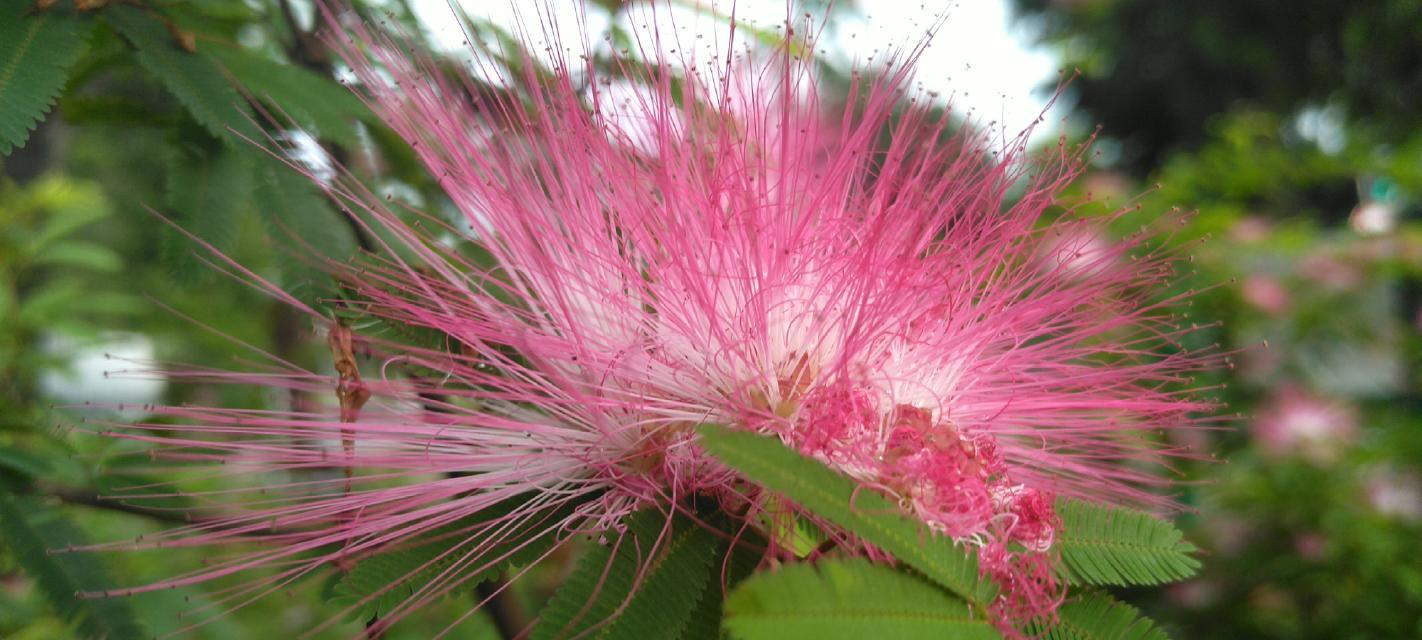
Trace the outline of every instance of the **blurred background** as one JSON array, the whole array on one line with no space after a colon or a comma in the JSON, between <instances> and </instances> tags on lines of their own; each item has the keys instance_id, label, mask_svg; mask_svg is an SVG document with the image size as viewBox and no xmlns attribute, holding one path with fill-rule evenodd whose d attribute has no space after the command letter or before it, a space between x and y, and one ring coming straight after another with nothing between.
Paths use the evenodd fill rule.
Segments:
<instances>
[{"instance_id":1,"label":"blurred background","mask_svg":"<svg viewBox=\"0 0 1422 640\"><path fill-rule=\"evenodd\" d=\"M1034 138L1042 144L1097 135L1091 167L1072 188L1085 213L1141 208L1119 225L1121 234L1176 207L1195 212L1172 239L1194 255L1177 286L1198 291L1185 313L1205 327L1195 338L1234 353L1233 366L1199 381L1240 416L1231 430L1191 435L1184 444L1224 461L1179 464L1186 535L1203 548L1204 568L1196 579L1166 588L1122 592L1180 638L1422 638L1422 160L1422 4L1412 0L971 0L951 6L917 80L972 125L1013 133L1042 115L1065 75L1077 74L1045 116ZM76 433L67 424L133 419L153 400L259 406L296 400L247 391L113 376L132 362L164 361L234 368L244 361L227 334L307 366L329 369L329 354L290 311L204 266L190 244L146 210L149 206L305 299L318 299L329 287L301 253L346 257L368 244L310 184L243 139L270 136L279 149L320 176L338 162L379 192L426 211L449 212L451 206L403 145L339 84L342 70L313 32L312 3L293 0L58 2L29 49L16 47L26 13L53 2L0 1L0 69L35 69L0 76L0 106L20 95L54 95L55 105L37 126L0 117L0 565L0 638L151 637L183 628L181 613L211 600L200 587L133 599L75 600L75 589L154 580L203 561L195 554L47 554L44 549L124 539L180 523L182 500L141 506L95 497L157 480L153 466L132 447ZM819 58L829 79L932 27L933 3L841 2L804 8L832 13ZM341 610L328 579L315 577L289 597L263 600L192 632L210 638L290 637ZM374 23L423 48L457 53L464 38L443 1L360 0L354 5ZM770 45L780 38L785 2L743 0L735 9L746 37ZM429 638L474 602L472 593L398 625L389 637ZM633 28L617 0L589 1L588 29L621 43ZM496 0L469 12L477 37L507 44L514 14ZM556 565L519 584L515 606L536 608L557 576ZM677 15L724 26L730 10L686 1ZM482 614L451 637L489 637ZM332 629L331 638L361 633L358 619ZM88 403L124 403L118 410L84 407Z\"/></svg>"}]
</instances>

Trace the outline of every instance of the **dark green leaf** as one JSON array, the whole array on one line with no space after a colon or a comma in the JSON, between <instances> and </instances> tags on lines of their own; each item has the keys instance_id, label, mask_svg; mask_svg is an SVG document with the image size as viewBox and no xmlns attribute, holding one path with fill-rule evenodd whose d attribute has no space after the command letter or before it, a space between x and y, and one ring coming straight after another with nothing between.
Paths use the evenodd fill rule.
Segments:
<instances>
[{"instance_id":1,"label":"dark green leaf","mask_svg":"<svg viewBox=\"0 0 1422 640\"><path fill-rule=\"evenodd\" d=\"M840 559L811 564L796 564L751 576L727 598L725 626L733 637L745 640L820 640L881 638L938 640L948 638L963 640L1000 638L991 624L964 601L917 577L860 559Z\"/></svg>"},{"instance_id":2,"label":"dark green leaf","mask_svg":"<svg viewBox=\"0 0 1422 640\"><path fill-rule=\"evenodd\" d=\"M1063 525L1056 542L1062 558L1061 571L1066 579L1076 584L1115 585L1151 585L1183 579L1192 576L1199 567L1199 561L1192 557L1196 547L1182 539L1182 534L1170 523L1139 511L1063 498L1057 502L1056 509Z\"/></svg>"},{"instance_id":3,"label":"dark green leaf","mask_svg":"<svg viewBox=\"0 0 1422 640\"><path fill-rule=\"evenodd\" d=\"M719 575L719 565L713 561L721 547L715 534L683 516L672 517L670 530L665 531L667 516L650 510L634 514L627 522L627 534L605 545L593 545L580 559L574 571L546 607L532 636L534 640L589 638L677 639L691 620L704 590L712 588L713 575Z\"/></svg>"},{"instance_id":4,"label":"dark green leaf","mask_svg":"<svg viewBox=\"0 0 1422 640\"><path fill-rule=\"evenodd\" d=\"M77 125L103 125L125 127L168 127L174 125L177 119L173 114L155 110L149 105L131 98L111 96L87 96L77 95L71 92L60 97L59 107L66 122Z\"/></svg>"},{"instance_id":5,"label":"dark green leaf","mask_svg":"<svg viewBox=\"0 0 1422 640\"><path fill-rule=\"evenodd\" d=\"M322 260L327 259L342 262L348 260L357 248L350 227L319 192L313 182L295 170L274 160L267 160L259 168L254 198L258 216L265 221L276 252L277 264L282 273L284 289L311 305L334 294L330 272L322 266Z\"/></svg>"},{"instance_id":6,"label":"dark green leaf","mask_svg":"<svg viewBox=\"0 0 1422 640\"><path fill-rule=\"evenodd\" d=\"M241 219L252 188L250 158L239 152L221 145L190 142L177 145L167 164L167 199L170 219L180 228L219 251L227 251L235 244ZM167 234L164 257L178 281L191 284L202 280L213 273L196 260L196 256L205 254L206 250L184 234L174 231Z\"/></svg>"},{"instance_id":7,"label":"dark green leaf","mask_svg":"<svg viewBox=\"0 0 1422 640\"><path fill-rule=\"evenodd\" d=\"M683 636L706 592L711 589L720 590L718 560L725 556L726 548L714 533L678 514L674 520L665 551L661 553L636 593L619 616L595 637L611 640L679 640Z\"/></svg>"},{"instance_id":8,"label":"dark green leaf","mask_svg":"<svg viewBox=\"0 0 1422 640\"><path fill-rule=\"evenodd\" d=\"M291 64L282 64L241 49L214 45L206 51L222 64L253 98L273 105L280 110L272 115L286 114L319 138L328 139L350 148L360 145L356 125L358 120L373 120L374 116L351 91L329 78Z\"/></svg>"},{"instance_id":9,"label":"dark green leaf","mask_svg":"<svg viewBox=\"0 0 1422 640\"><path fill-rule=\"evenodd\" d=\"M1057 623L1049 628L1040 626L1030 630L1033 636L1048 640L1167 640L1167 636L1149 619L1141 616L1134 607L1117 601L1102 593L1088 592L1074 597L1059 608Z\"/></svg>"},{"instance_id":10,"label":"dark green leaf","mask_svg":"<svg viewBox=\"0 0 1422 640\"><path fill-rule=\"evenodd\" d=\"M724 531L727 537L718 548L712 567L712 581L702 593L700 601L683 631L681 640L718 640L722 637L721 626L725 596L743 581L752 575L763 558L768 541L753 529L739 525ZM730 540L735 540L735 545L731 545Z\"/></svg>"},{"instance_id":11,"label":"dark green leaf","mask_svg":"<svg viewBox=\"0 0 1422 640\"><path fill-rule=\"evenodd\" d=\"M0 154L9 154L13 148L24 144L30 133L49 110L66 82L68 69L84 54L93 30L93 23L85 17L51 11L29 14L29 2L10 2L6 8L0 10Z\"/></svg>"},{"instance_id":12,"label":"dark green leaf","mask_svg":"<svg viewBox=\"0 0 1422 640\"><path fill-rule=\"evenodd\" d=\"M134 47L140 64L163 84L195 119L215 137L233 145L245 144L242 138L259 143L264 142L262 135L250 118L245 103L231 86L221 67L202 51L188 52L180 48L172 35L155 17L136 7L114 5L103 12L104 19Z\"/></svg>"},{"instance_id":13,"label":"dark green leaf","mask_svg":"<svg viewBox=\"0 0 1422 640\"><path fill-rule=\"evenodd\" d=\"M873 491L861 491L853 481L816 461L798 454L773 438L712 425L703 425L700 429L702 445L712 454L767 489L782 495L821 517L852 532L868 542L882 549L972 603L984 608L996 596L997 588L990 580L980 577L976 557L971 550L929 530L922 524L899 514L899 508Z\"/></svg>"},{"instance_id":14,"label":"dark green leaf","mask_svg":"<svg viewBox=\"0 0 1422 640\"><path fill-rule=\"evenodd\" d=\"M34 581L56 612L64 619L75 623L83 637L116 640L147 637L126 601L115 598L81 599L76 596L79 591L96 591L111 588L112 584L98 556L85 552L50 554L51 550L88 543L82 532L57 514L44 510L35 503L0 495L0 538L9 549L14 559Z\"/></svg>"},{"instance_id":15,"label":"dark green leaf","mask_svg":"<svg viewBox=\"0 0 1422 640\"><path fill-rule=\"evenodd\" d=\"M45 458L17 450L0 447L0 491L28 486L36 479L45 477L50 471L50 465Z\"/></svg>"},{"instance_id":16,"label":"dark green leaf","mask_svg":"<svg viewBox=\"0 0 1422 640\"><path fill-rule=\"evenodd\" d=\"M571 507L563 507L537 513L505 535L503 541L481 552L479 558L494 559L505 558L478 572L487 561L468 561L478 541L470 538L469 533L505 516L524 503L519 500L509 500L471 517L440 528L417 541L369 557L361 561L335 584L331 591L334 602L348 606L359 604L356 613L360 620L386 616L434 580L452 584L462 584L470 588L483 581L495 577L507 567L526 565L536 560L560 542L553 526L571 514ZM449 571L458 562L462 568Z\"/></svg>"}]
</instances>

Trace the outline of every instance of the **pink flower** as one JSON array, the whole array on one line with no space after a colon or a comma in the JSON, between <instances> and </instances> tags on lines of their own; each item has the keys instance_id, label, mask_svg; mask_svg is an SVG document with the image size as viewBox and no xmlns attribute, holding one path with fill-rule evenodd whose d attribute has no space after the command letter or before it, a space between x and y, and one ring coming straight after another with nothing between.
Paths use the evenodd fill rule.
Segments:
<instances>
[{"instance_id":1,"label":"pink flower","mask_svg":"<svg viewBox=\"0 0 1422 640\"><path fill-rule=\"evenodd\" d=\"M1295 269L1300 276L1316 282L1328 292L1344 292L1359 286L1364 280L1365 274L1360 266L1333 252L1319 251L1308 255L1300 259Z\"/></svg>"},{"instance_id":2,"label":"pink flower","mask_svg":"<svg viewBox=\"0 0 1422 640\"><path fill-rule=\"evenodd\" d=\"M1267 240L1273 232L1272 225L1268 219L1259 215L1248 215L1239 219L1229 230L1230 239L1241 244L1258 244Z\"/></svg>"},{"instance_id":3,"label":"pink flower","mask_svg":"<svg viewBox=\"0 0 1422 640\"><path fill-rule=\"evenodd\" d=\"M1062 596L1048 560L1058 525L1052 498L1064 495L1150 507L1170 507L1158 463L1180 453L1156 433L1203 426L1211 406L1189 390L1189 376L1216 359L1179 346L1185 333L1157 293L1172 276L1173 255L1145 250L1143 234L1115 244L1102 235L1109 220L1043 217L1079 169L1080 150L1061 147L1028 159L1025 134L1003 146L972 132L949 136L949 120L914 103L901 111L917 49L871 80L857 79L846 111L825 122L813 63L787 54L766 65L734 57L697 69L676 85L654 70L668 55L646 42L652 64L621 58L617 64L648 88L608 113L599 72L588 63L560 59L524 103L453 79L357 24L348 37L335 42L379 117L408 142L463 215L412 226L354 183L334 191L392 246L365 265L332 265L361 317L439 336L442 347L415 347L377 336L364 338L381 374L358 381L342 370L341 389L363 389L370 401L342 394L343 421L329 411L159 407L161 419L115 435L161 444L160 456L209 464L238 459L264 489L293 492L257 502L250 511L146 540L141 544L221 546L256 534L279 544L146 589L193 583L271 566L232 600L272 591L322 566L369 554L519 497L534 496L504 516L472 530L456 554L465 567L497 563L486 551L508 530L568 506L569 513L539 524L565 538L579 531L617 530L621 518L648 505L668 510L696 496L756 511L764 496L698 448L694 426L714 422L770 435L897 500L907 514L981 550L986 570L1006 587L997 614L1011 618L1049 615ZM264 373L190 373L192 380L255 384L316 394L339 386L331 379L275 360ZM1033 268L1061 237L1092 239L1084 267ZM385 625L458 584L446 579L424 585ZM482 254L435 241L451 234L480 243ZM244 270L246 276L316 318L320 315ZM300 480L311 469L353 469L340 477ZM853 552L857 542L831 530Z\"/></svg>"},{"instance_id":4,"label":"pink flower","mask_svg":"<svg viewBox=\"0 0 1422 640\"><path fill-rule=\"evenodd\" d=\"M1241 286L1241 293L1244 299L1252 305L1265 312L1274 315L1280 315L1286 312L1290 305L1290 295L1282 282L1276 276L1261 274L1253 274L1244 279Z\"/></svg>"},{"instance_id":5,"label":"pink flower","mask_svg":"<svg viewBox=\"0 0 1422 640\"><path fill-rule=\"evenodd\" d=\"M1304 532L1294 535L1294 547L1299 556L1307 560L1316 561L1323 559L1327 553L1329 540L1324 534L1316 532Z\"/></svg>"},{"instance_id":6,"label":"pink flower","mask_svg":"<svg viewBox=\"0 0 1422 640\"><path fill-rule=\"evenodd\" d=\"M1372 507L1380 513L1389 517L1408 522L1422 521L1422 479L1415 473L1385 468L1378 468L1369 473L1366 482L1366 492L1368 500Z\"/></svg>"},{"instance_id":7,"label":"pink flower","mask_svg":"<svg viewBox=\"0 0 1422 640\"><path fill-rule=\"evenodd\" d=\"M1296 387L1283 387L1257 415L1253 431L1256 443L1264 453L1275 456L1298 455L1320 464L1330 463L1338 458L1341 451L1351 443L1357 429L1356 418L1351 408L1341 403L1324 399Z\"/></svg>"}]
</instances>

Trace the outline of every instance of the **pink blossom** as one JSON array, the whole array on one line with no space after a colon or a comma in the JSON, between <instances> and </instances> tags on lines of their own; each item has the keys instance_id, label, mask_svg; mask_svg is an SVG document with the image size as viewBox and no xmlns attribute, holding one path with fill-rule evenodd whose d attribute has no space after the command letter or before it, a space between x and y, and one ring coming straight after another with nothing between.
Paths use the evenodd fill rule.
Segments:
<instances>
[{"instance_id":1,"label":"pink blossom","mask_svg":"<svg viewBox=\"0 0 1422 640\"><path fill-rule=\"evenodd\" d=\"M1185 582L1168 585L1166 589L1166 597L1173 604L1190 609L1200 609L1208 606L1218 599L1221 589L1217 583L1203 578L1196 578Z\"/></svg>"},{"instance_id":2,"label":"pink blossom","mask_svg":"<svg viewBox=\"0 0 1422 640\"><path fill-rule=\"evenodd\" d=\"M1243 244L1259 244L1268 239L1273 232L1273 226L1268 218L1254 214L1239 219L1231 228L1229 232L1229 237L1236 242Z\"/></svg>"},{"instance_id":3,"label":"pink blossom","mask_svg":"<svg viewBox=\"0 0 1422 640\"><path fill-rule=\"evenodd\" d=\"M115 436L153 443L160 458L187 462L254 481L251 492L215 492L247 510L143 540L139 545L220 547L255 535L277 544L135 592L273 569L234 588L218 607L237 606L328 565L349 562L520 497L532 496L509 514L464 530L469 539L451 552L463 568L497 564L491 546L515 527L534 522L565 539L580 531L616 531L623 516L649 506L669 511L693 499L717 501L743 514L764 508L764 495L697 446L695 425L715 422L772 436L898 501L905 513L979 550L986 570L1005 587L996 613L1010 619L1050 615L1062 596L1049 561L1059 523L1051 506L1058 495L1169 509L1160 463L1184 453L1156 434L1202 427L1212 406L1190 389L1190 376L1217 358L1181 347L1182 328L1159 293L1173 274L1174 254L1146 249L1144 232L1115 243L1104 234L1110 219L1045 218L1080 167L1081 149L1060 146L1029 158L1025 135L1003 143L971 131L950 135L950 117L906 101L916 48L872 78L856 76L846 110L825 121L814 63L783 52L768 64L727 53L674 84L655 70L670 54L643 42L644 63L622 56L615 64L646 90L606 92L590 62L557 59L552 76L524 78L537 89L520 101L452 78L358 24L340 23L350 34L334 42L376 113L412 147L462 214L453 223L425 217L415 226L351 180L331 188L388 245L360 265L328 265L351 294L345 306L365 319L438 335L443 347L415 347L373 333L360 343L375 365L359 383L370 401L351 406L281 410L178 406L153 408L160 419L113 431ZM189 371L187 381L253 384L313 395L355 386L272 357L261 371ZM1034 267L1063 238L1090 238L1084 266ZM449 571L417 591L383 626L459 584ZM224 264L319 321L324 317L229 260ZM481 246L479 255L434 240L450 232ZM509 86L502 67L478 71L490 85ZM825 525L846 550L869 551ZM301 474L321 468L345 473L316 480Z\"/></svg>"},{"instance_id":4,"label":"pink blossom","mask_svg":"<svg viewBox=\"0 0 1422 640\"><path fill-rule=\"evenodd\" d=\"M1325 557L1328 547L1328 539L1324 534L1316 532L1305 532L1294 535L1294 547L1299 556L1310 561L1316 561Z\"/></svg>"},{"instance_id":5,"label":"pink blossom","mask_svg":"<svg viewBox=\"0 0 1422 640\"><path fill-rule=\"evenodd\" d=\"M1253 432L1256 441L1263 452L1273 456L1298 455L1320 464L1325 464L1336 460L1343 449L1351 443L1357 429L1356 418L1352 409L1345 404L1325 399L1296 387L1283 387L1256 416Z\"/></svg>"},{"instance_id":6,"label":"pink blossom","mask_svg":"<svg viewBox=\"0 0 1422 640\"><path fill-rule=\"evenodd\" d=\"M1321 251L1304 256L1297 264L1296 271L1301 276L1318 283L1326 290L1336 292L1347 291L1361 285L1365 275L1360 266L1332 252Z\"/></svg>"},{"instance_id":7,"label":"pink blossom","mask_svg":"<svg viewBox=\"0 0 1422 640\"><path fill-rule=\"evenodd\" d=\"M1286 312L1290 305L1290 296L1288 291L1277 277L1264 274L1254 274L1245 278L1241 285L1241 294L1248 303L1265 312L1274 315L1280 315Z\"/></svg>"},{"instance_id":8,"label":"pink blossom","mask_svg":"<svg viewBox=\"0 0 1422 640\"><path fill-rule=\"evenodd\" d=\"M1366 493L1369 502L1375 510L1387 516L1409 522L1422 521L1422 479L1417 474L1384 468L1371 471L1366 481Z\"/></svg>"}]
</instances>

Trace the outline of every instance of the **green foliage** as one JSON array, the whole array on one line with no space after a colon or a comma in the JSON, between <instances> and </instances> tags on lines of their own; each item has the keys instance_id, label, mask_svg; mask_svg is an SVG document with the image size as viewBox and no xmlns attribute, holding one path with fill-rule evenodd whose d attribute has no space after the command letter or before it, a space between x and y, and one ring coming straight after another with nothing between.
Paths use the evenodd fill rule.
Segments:
<instances>
[{"instance_id":1,"label":"green foliage","mask_svg":"<svg viewBox=\"0 0 1422 640\"><path fill-rule=\"evenodd\" d=\"M69 70L84 54L93 30L93 22L84 17L54 12L32 14L25 2L10 2L8 7L0 10L0 154L9 154L13 148L23 145L34 128L53 105L67 79Z\"/></svg>"},{"instance_id":2,"label":"green foliage","mask_svg":"<svg viewBox=\"0 0 1422 640\"><path fill-rule=\"evenodd\" d=\"M860 559L837 559L811 564L795 564L755 575L739 586L727 600L725 625L733 637L743 640L823 640L869 638L933 639L950 638L966 640L999 638L997 631L971 606L923 579Z\"/></svg>"},{"instance_id":3,"label":"green foliage","mask_svg":"<svg viewBox=\"0 0 1422 640\"><path fill-rule=\"evenodd\" d=\"M278 109L270 114L280 119L283 115L293 118L315 137L331 140L347 147L354 148L360 144L356 124L360 121L374 120L374 116L351 91L302 67L279 63L249 51L215 44L206 49L252 97Z\"/></svg>"},{"instance_id":4,"label":"green foliage","mask_svg":"<svg viewBox=\"0 0 1422 640\"><path fill-rule=\"evenodd\" d=\"M680 514L670 517L648 509L628 518L626 535L589 548L579 560L573 572L546 606L532 635L533 640L549 640L575 637L609 639L676 639L693 630L687 628L696 615L704 594L719 590L720 565L714 561L725 549L714 532Z\"/></svg>"},{"instance_id":5,"label":"green foliage","mask_svg":"<svg viewBox=\"0 0 1422 640\"><path fill-rule=\"evenodd\" d=\"M1131 606L1117 601L1103 593L1089 591L1083 594L1074 596L1060 607L1056 624L1032 629L1033 636L1046 640L1167 640L1167 636L1149 619L1141 616L1138 610Z\"/></svg>"},{"instance_id":6,"label":"green foliage","mask_svg":"<svg viewBox=\"0 0 1422 640\"><path fill-rule=\"evenodd\" d=\"M287 166L271 159L262 159L259 163L253 199L259 217L265 222L277 256L277 265L283 276L282 287L312 305L333 294L330 274L321 267L323 260L346 261L355 252L356 246L349 226L318 192L311 180Z\"/></svg>"},{"instance_id":7,"label":"green foliage","mask_svg":"<svg viewBox=\"0 0 1422 640\"><path fill-rule=\"evenodd\" d=\"M13 557L29 574L61 617L75 625L84 637L117 640L148 638L125 600L114 598L80 599L78 592L101 590L112 584L98 557L85 552L55 554L50 552L88 543L82 532L59 515L37 507L33 501L17 499L0 493L0 543L9 548Z\"/></svg>"},{"instance_id":8,"label":"green foliage","mask_svg":"<svg viewBox=\"0 0 1422 640\"><path fill-rule=\"evenodd\" d=\"M235 146L264 142L264 138L253 122L244 102L228 82L220 66L202 51L190 52L181 49L176 39L155 16L135 7L113 6L103 12L104 19L134 47L138 61L183 105L189 114L213 136Z\"/></svg>"},{"instance_id":9,"label":"green foliage","mask_svg":"<svg viewBox=\"0 0 1422 640\"><path fill-rule=\"evenodd\" d=\"M897 507L876 493L860 490L856 483L816 461L800 455L773 438L712 425L703 425L700 430L702 444L713 455L768 489L783 495L817 515L851 532L892 555L975 605L984 606L995 597L997 587L990 580L980 577L976 557L971 550L929 530L921 523L901 515Z\"/></svg>"},{"instance_id":10,"label":"green foliage","mask_svg":"<svg viewBox=\"0 0 1422 640\"><path fill-rule=\"evenodd\" d=\"M1045 0L1013 0L1019 10L1030 15L1039 38L1057 45L1065 68L1083 71L1069 88L1090 123L1098 123L1124 146L1122 160L1141 175L1166 161L1173 151L1193 151L1209 138L1215 117L1244 105L1290 115L1312 106L1336 108L1358 129L1375 131L1383 143L1395 142L1400 134L1416 129L1416 106L1422 98L1422 80L1416 71L1422 58L1422 5L1412 0L1359 0L1351 3L1328 0L1197 0L1187 3L1164 3L1147 0L1116 0L1068 3Z\"/></svg>"},{"instance_id":11,"label":"green foliage","mask_svg":"<svg viewBox=\"0 0 1422 640\"><path fill-rule=\"evenodd\" d=\"M167 215L184 233L173 230L166 234L165 256L176 279L190 284L211 277L214 272L198 260L197 256L206 256L207 250L185 234L190 234L218 251L228 253L237 239L240 216L246 211L252 189L252 169L250 159L239 152L216 141L195 137L175 147L167 165Z\"/></svg>"},{"instance_id":12,"label":"green foliage","mask_svg":"<svg viewBox=\"0 0 1422 640\"><path fill-rule=\"evenodd\" d=\"M485 510L474 516L437 529L418 541L380 552L362 560L339 580L332 590L332 602L353 609L359 621L385 616L433 583L461 584L471 589L479 583L497 576L507 568L525 565L535 561L561 541L551 526L570 515L569 507L539 511L513 528L499 543L482 548L481 540L469 537L470 530L481 530L508 514L523 501L511 500ZM479 559L471 562L471 557L477 550Z\"/></svg>"},{"instance_id":13,"label":"green foliage","mask_svg":"<svg viewBox=\"0 0 1422 640\"><path fill-rule=\"evenodd\" d=\"M1171 524L1145 513L1129 509L1063 498L1057 501L1056 509L1063 525L1055 541L1062 558L1061 571L1067 579L1076 584L1117 585L1152 585L1188 578L1197 571L1200 562L1191 556L1197 548L1183 540L1181 532Z\"/></svg>"},{"instance_id":14,"label":"green foliage","mask_svg":"<svg viewBox=\"0 0 1422 640\"><path fill-rule=\"evenodd\" d=\"M736 539L738 544L731 545L722 538L712 560L711 571L712 580L702 591L700 600L687 623L682 631L681 640L720 640L722 636L722 625L724 602L727 593L753 574L761 560L768 541L750 529L743 527L729 528L723 533Z\"/></svg>"}]
</instances>

